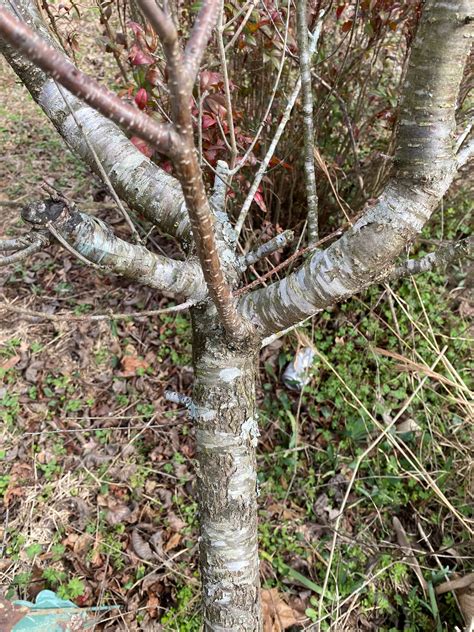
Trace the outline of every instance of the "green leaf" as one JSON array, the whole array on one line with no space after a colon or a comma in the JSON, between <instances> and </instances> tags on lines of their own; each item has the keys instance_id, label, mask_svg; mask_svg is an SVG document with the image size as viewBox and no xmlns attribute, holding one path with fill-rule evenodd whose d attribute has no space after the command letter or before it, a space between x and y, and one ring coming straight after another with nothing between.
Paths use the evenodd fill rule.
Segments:
<instances>
[{"instance_id":1,"label":"green leaf","mask_svg":"<svg viewBox=\"0 0 474 632\"><path fill-rule=\"evenodd\" d=\"M311 580L292 568L288 568L288 575L310 590L320 595L324 594L323 593L323 589L318 585ZM332 594L326 590L325 595L328 598L332 600L333 598Z\"/></svg>"}]
</instances>

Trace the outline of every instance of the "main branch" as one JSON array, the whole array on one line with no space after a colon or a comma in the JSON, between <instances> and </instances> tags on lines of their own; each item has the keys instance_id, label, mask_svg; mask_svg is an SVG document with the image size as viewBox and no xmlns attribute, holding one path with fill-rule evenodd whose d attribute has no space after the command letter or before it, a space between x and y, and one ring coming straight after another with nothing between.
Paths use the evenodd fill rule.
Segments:
<instances>
[{"instance_id":1,"label":"main branch","mask_svg":"<svg viewBox=\"0 0 474 632\"><path fill-rule=\"evenodd\" d=\"M191 298L198 301L206 297L206 289L198 260L178 261L153 253L143 246L129 243L117 237L103 221L81 212L73 205L60 200L49 200L33 203L25 207L22 212L22 218L37 231L41 232L48 230L82 260L100 267L105 271L116 273L147 286L171 293L184 298Z\"/></svg>"}]
</instances>

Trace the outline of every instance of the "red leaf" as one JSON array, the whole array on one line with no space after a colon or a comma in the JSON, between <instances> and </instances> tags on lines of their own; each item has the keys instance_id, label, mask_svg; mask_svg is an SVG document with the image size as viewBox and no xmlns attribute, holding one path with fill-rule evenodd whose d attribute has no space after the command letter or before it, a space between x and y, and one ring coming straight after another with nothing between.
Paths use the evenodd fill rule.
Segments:
<instances>
[{"instance_id":1,"label":"red leaf","mask_svg":"<svg viewBox=\"0 0 474 632\"><path fill-rule=\"evenodd\" d=\"M213 117L207 114L203 114L202 119L202 129L205 130L215 125L216 125L216 119Z\"/></svg>"},{"instance_id":2,"label":"red leaf","mask_svg":"<svg viewBox=\"0 0 474 632\"><path fill-rule=\"evenodd\" d=\"M262 193L258 190L255 195L253 199L262 211L262 212L266 213L267 211L267 207L266 207Z\"/></svg>"},{"instance_id":3,"label":"red leaf","mask_svg":"<svg viewBox=\"0 0 474 632\"><path fill-rule=\"evenodd\" d=\"M273 156L270 161L269 166L273 167L280 166L281 166L288 170L292 170L293 168L291 165L279 159L275 156Z\"/></svg>"},{"instance_id":4,"label":"red leaf","mask_svg":"<svg viewBox=\"0 0 474 632\"><path fill-rule=\"evenodd\" d=\"M204 92L205 90L209 90L209 88L217 86L223 82L223 78L221 73L209 71L203 71L200 75L201 90Z\"/></svg>"},{"instance_id":5,"label":"red leaf","mask_svg":"<svg viewBox=\"0 0 474 632\"><path fill-rule=\"evenodd\" d=\"M345 22L344 22L341 27L342 32L346 32L350 31L353 25L353 20L349 20Z\"/></svg>"},{"instance_id":6,"label":"red leaf","mask_svg":"<svg viewBox=\"0 0 474 632\"><path fill-rule=\"evenodd\" d=\"M150 159L154 152L154 148L142 139L138 137L134 136L130 140L135 147L143 154Z\"/></svg>"},{"instance_id":7,"label":"red leaf","mask_svg":"<svg viewBox=\"0 0 474 632\"><path fill-rule=\"evenodd\" d=\"M150 68L147 73L146 78L146 79L152 86L156 86L159 85L161 78L161 73L155 68Z\"/></svg>"},{"instance_id":8,"label":"red leaf","mask_svg":"<svg viewBox=\"0 0 474 632\"><path fill-rule=\"evenodd\" d=\"M139 109L143 110L146 108L148 100L148 95L146 89L142 88L140 88L135 96L134 100L137 105Z\"/></svg>"},{"instance_id":9,"label":"red leaf","mask_svg":"<svg viewBox=\"0 0 474 632\"><path fill-rule=\"evenodd\" d=\"M336 17L338 20L343 12L344 12L345 8L346 5L344 4L340 5L336 8Z\"/></svg>"},{"instance_id":10,"label":"red leaf","mask_svg":"<svg viewBox=\"0 0 474 632\"><path fill-rule=\"evenodd\" d=\"M146 53L135 44L134 44L131 49L129 56L130 63L135 66L145 65L149 65L153 64L155 60L151 56Z\"/></svg>"},{"instance_id":11,"label":"red leaf","mask_svg":"<svg viewBox=\"0 0 474 632\"><path fill-rule=\"evenodd\" d=\"M137 37L139 33L143 33L144 32L142 27L137 23L133 21L129 21L127 24L127 25L133 32Z\"/></svg>"}]
</instances>

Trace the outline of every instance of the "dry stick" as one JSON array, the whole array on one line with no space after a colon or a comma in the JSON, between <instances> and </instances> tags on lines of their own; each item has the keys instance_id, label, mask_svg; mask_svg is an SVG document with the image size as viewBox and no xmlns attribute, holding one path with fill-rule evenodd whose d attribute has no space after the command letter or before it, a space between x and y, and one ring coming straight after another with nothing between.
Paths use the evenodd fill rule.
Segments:
<instances>
[{"instance_id":1,"label":"dry stick","mask_svg":"<svg viewBox=\"0 0 474 632\"><path fill-rule=\"evenodd\" d=\"M77 322L91 321L114 320L124 320L131 318L149 317L163 314L180 312L190 308L196 303L191 300L180 304L162 309L128 313L114 313L111 311L107 314L96 314L74 315L69 313L63 314L51 314L19 307L14 304L6 303L0 303L0 311L5 310L29 317L39 318L56 322L62 322L66 321Z\"/></svg>"},{"instance_id":2,"label":"dry stick","mask_svg":"<svg viewBox=\"0 0 474 632\"><path fill-rule=\"evenodd\" d=\"M59 52L47 44L25 24L14 17L6 9L0 8L0 35L16 49L21 52L31 61L59 82L71 92L89 105L120 126L149 141L161 152L169 156L173 155L178 139L174 128L167 124L159 124L138 109L125 103L113 93L79 70Z\"/></svg>"},{"instance_id":3,"label":"dry stick","mask_svg":"<svg viewBox=\"0 0 474 632\"><path fill-rule=\"evenodd\" d=\"M219 257L218 248L213 228L214 218L210 208L194 143L192 120L190 105L195 74L197 73L204 50L217 16L220 0L208 0L204 3L191 33L184 56L181 50L177 32L169 16L156 6L154 0L138 0L138 4L161 39L166 59L172 116L178 138L177 146L173 156L173 161L181 184L189 215L197 252L210 295L215 304L222 323L228 334L233 337L244 337L249 331L236 308L230 287L225 278Z\"/></svg>"},{"instance_id":4,"label":"dry stick","mask_svg":"<svg viewBox=\"0 0 474 632\"><path fill-rule=\"evenodd\" d=\"M297 82L289 99L281 120L274 137L266 154L258 170L253 183L245 200L239 215L235 228L237 235L239 235L241 231L247 215L261 181L267 169L279 141L290 118L291 113L301 88L301 76ZM322 23L320 19L311 38L309 49L310 56L314 54L321 30Z\"/></svg>"},{"instance_id":5,"label":"dry stick","mask_svg":"<svg viewBox=\"0 0 474 632\"><path fill-rule=\"evenodd\" d=\"M410 561L421 587L425 598L427 597L428 585L424 577L420 566L404 528L399 519L394 515L392 522L397 538L398 543L406 557Z\"/></svg>"},{"instance_id":6,"label":"dry stick","mask_svg":"<svg viewBox=\"0 0 474 632\"><path fill-rule=\"evenodd\" d=\"M223 77L224 91L226 102L227 116L227 120L229 131L231 149L230 156L230 170L234 168L238 153L233 119L232 104L230 91L230 87L227 62L223 39L224 25L223 27L224 5L224 0L222 0L219 13L217 28L217 38L218 48L222 72Z\"/></svg>"},{"instance_id":7,"label":"dry stick","mask_svg":"<svg viewBox=\"0 0 474 632\"><path fill-rule=\"evenodd\" d=\"M65 104L80 132L83 137L86 144L93 157L99 171L111 195L118 207L130 229L135 239L136 243L142 243L140 236L133 223L129 215L125 209L110 180L92 144L89 139L87 134L82 125L77 118L67 98L61 85L55 82Z\"/></svg>"},{"instance_id":8,"label":"dry stick","mask_svg":"<svg viewBox=\"0 0 474 632\"><path fill-rule=\"evenodd\" d=\"M19 251L13 254L5 256L0 257L0 267L8 265L22 260L27 258L31 255L36 253L44 247L45 243L43 239L38 239L33 243Z\"/></svg>"},{"instance_id":9,"label":"dry stick","mask_svg":"<svg viewBox=\"0 0 474 632\"><path fill-rule=\"evenodd\" d=\"M318 223L318 201L314 157L313 94L312 93L311 70L307 21L307 0L297 0L297 30L300 64L300 69L303 103L304 159L304 166L307 202L308 207L307 218L308 244L310 245L318 241L319 228Z\"/></svg>"}]
</instances>

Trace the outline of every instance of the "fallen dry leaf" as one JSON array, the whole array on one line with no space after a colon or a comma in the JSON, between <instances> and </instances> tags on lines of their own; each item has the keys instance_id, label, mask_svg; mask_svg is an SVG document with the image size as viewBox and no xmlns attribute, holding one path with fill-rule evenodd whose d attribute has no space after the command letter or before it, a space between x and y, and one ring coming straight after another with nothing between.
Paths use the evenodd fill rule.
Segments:
<instances>
[{"instance_id":1,"label":"fallen dry leaf","mask_svg":"<svg viewBox=\"0 0 474 632\"><path fill-rule=\"evenodd\" d=\"M186 527L186 523L174 513L175 512L170 511L167 516L169 525L173 532L180 532Z\"/></svg>"},{"instance_id":2,"label":"fallen dry leaf","mask_svg":"<svg viewBox=\"0 0 474 632\"><path fill-rule=\"evenodd\" d=\"M297 612L283 600L282 596L276 588L262 590L261 595L264 626L264 632L281 632L301 622L298 611Z\"/></svg>"},{"instance_id":3,"label":"fallen dry leaf","mask_svg":"<svg viewBox=\"0 0 474 632\"><path fill-rule=\"evenodd\" d=\"M21 360L21 356L17 355L16 355L9 358L2 363L0 364L0 368L7 370L14 367Z\"/></svg>"},{"instance_id":4,"label":"fallen dry leaf","mask_svg":"<svg viewBox=\"0 0 474 632\"><path fill-rule=\"evenodd\" d=\"M124 355L121 361L121 363L123 370L119 373L123 377L131 377L136 375L139 368L144 370L149 367L149 363L145 359L141 358L137 355Z\"/></svg>"},{"instance_id":5,"label":"fallen dry leaf","mask_svg":"<svg viewBox=\"0 0 474 632\"><path fill-rule=\"evenodd\" d=\"M175 548L178 546L181 540L181 535L178 533L174 533L170 538L163 549L167 552Z\"/></svg>"},{"instance_id":6,"label":"fallen dry leaf","mask_svg":"<svg viewBox=\"0 0 474 632\"><path fill-rule=\"evenodd\" d=\"M137 529L132 530L131 542L132 546L135 553L142 559L147 560L151 560L155 558L155 555L151 547L139 533Z\"/></svg>"}]
</instances>

